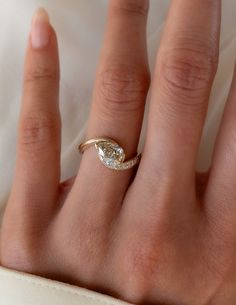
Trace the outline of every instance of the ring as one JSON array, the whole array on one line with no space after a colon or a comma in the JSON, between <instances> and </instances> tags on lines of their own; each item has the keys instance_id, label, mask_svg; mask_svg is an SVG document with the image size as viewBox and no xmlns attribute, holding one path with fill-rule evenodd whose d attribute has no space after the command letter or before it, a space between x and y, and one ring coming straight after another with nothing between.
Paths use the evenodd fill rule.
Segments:
<instances>
[{"instance_id":1,"label":"ring","mask_svg":"<svg viewBox=\"0 0 236 305\"><path fill-rule=\"evenodd\" d=\"M94 145L98 153L99 158L101 161L107 168L115 170L125 170L129 169L133 167L140 162L141 154L138 154L133 158L125 161L125 156L124 149L117 143L113 140L108 138L95 138L86 141L80 144L78 148L82 154L85 150Z\"/></svg>"}]
</instances>

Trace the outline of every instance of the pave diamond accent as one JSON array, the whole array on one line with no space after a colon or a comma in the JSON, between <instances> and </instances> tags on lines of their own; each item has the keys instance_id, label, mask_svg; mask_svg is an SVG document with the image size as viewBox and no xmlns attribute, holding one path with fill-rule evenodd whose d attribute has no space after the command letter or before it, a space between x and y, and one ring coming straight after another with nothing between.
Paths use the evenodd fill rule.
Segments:
<instances>
[{"instance_id":1,"label":"pave diamond accent","mask_svg":"<svg viewBox=\"0 0 236 305\"><path fill-rule=\"evenodd\" d=\"M125 154L123 148L121 147L115 142L111 140L101 140L95 144L96 150L97 148L99 158L103 164L107 167L111 169L120 170L125 170L131 168L138 163L140 159L140 155L139 155L132 159L125 161Z\"/></svg>"}]
</instances>

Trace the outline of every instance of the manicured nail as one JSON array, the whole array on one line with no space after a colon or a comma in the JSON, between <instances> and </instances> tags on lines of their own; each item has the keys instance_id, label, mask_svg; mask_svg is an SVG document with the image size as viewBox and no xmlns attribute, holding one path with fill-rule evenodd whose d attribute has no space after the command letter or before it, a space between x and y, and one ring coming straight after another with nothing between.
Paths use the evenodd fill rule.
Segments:
<instances>
[{"instance_id":1,"label":"manicured nail","mask_svg":"<svg viewBox=\"0 0 236 305\"><path fill-rule=\"evenodd\" d=\"M32 47L35 49L42 49L46 47L49 43L51 34L51 30L49 18L48 14L44 8L39 8L36 12L34 16L33 16L31 28L31 39Z\"/></svg>"}]
</instances>

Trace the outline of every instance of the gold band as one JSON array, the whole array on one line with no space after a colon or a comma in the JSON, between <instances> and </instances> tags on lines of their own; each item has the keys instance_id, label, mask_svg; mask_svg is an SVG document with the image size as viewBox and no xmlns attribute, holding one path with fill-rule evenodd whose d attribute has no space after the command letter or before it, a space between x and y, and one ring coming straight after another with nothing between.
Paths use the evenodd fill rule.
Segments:
<instances>
[{"instance_id":1,"label":"gold band","mask_svg":"<svg viewBox=\"0 0 236 305\"><path fill-rule=\"evenodd\" d=\"M91 139L84 142L79 145L79 151L82 153L87 149L92 146L100 142L104 142L108 141L113 143L116 144L117 144L116 142L111 139L107 138L93 138L95 139Z\"/></svg>"},{"instance_id":2,"label":"gold band","mask_svg":"<svg viewBox=\"0 0 236 305\"><path fill-rule=\"evenodd\" d=\"M141 154L138 154L133 158L125 161L125 154L123 149L118 143L113 140L109 138L95 138L88 140L80 144L78 148L81 153L85 152L84 151L94 145L98 153L99 158L104 165L108 168L115 170L125 170L129 169L133 167L140 162Z\"/></svg>"}]
</instances>

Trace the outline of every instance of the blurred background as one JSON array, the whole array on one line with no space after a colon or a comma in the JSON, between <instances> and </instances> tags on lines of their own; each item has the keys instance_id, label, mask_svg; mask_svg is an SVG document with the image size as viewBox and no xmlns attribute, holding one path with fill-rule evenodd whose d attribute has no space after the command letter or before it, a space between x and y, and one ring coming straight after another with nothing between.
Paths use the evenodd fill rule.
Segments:
<instances>
[{"instance_id":1,"label":"blurred background","mask_svg":"<svg viewBox=\"0 0 236 305\"><path fill-rule=\"evenodd\" d=\"M77 150L77 145L84 136L98 57L102 41L107 12L108 0L10 0L6 1L0 0L0 216L9 194L14 167L18 116L20 107L24 54L32 16L37 7L42 6L46 8L50 15L51 21L58 35L61 63L61 80L60 103L63 127L62 138L62 180L76 174L80 159L80 155ZM208 113L198 157L197 169L201 171L208 169L215 138L231 81L236 54L236 0L223 0L222 29L220 59L220 63L211 96ZM150 0L150 9L147 32L147 39L151 72L155 62L155 56L170 0ZM141 150L144 138L143 135L140 145Z\"/></svg>"}]
</instances>

